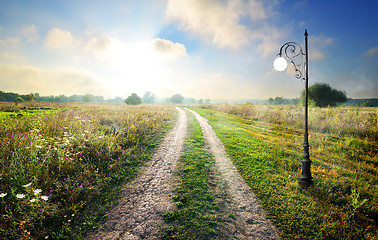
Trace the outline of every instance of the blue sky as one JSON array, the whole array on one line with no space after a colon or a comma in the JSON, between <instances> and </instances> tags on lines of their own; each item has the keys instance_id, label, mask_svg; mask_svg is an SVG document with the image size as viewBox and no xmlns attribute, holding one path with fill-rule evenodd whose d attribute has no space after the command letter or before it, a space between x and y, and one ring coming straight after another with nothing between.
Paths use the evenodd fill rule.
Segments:
<instances>
[{"instance_id":1,"label":"blue sky","mask_svg":"<svg viewBox=\"0 0 378 240\"><path fill-rule=\"evenodd\" d=\"M169 97L178 92L186 97L217 99L260 99L273 97L297 98L303 88L303 82L295 78L291 67L285 72L275 72L272 64L282 44L293 40L304 47L304 28L309 32L309 83L325 82L340 90L346 91L348 98L369 98L378 97L378 2L374 0L353 1L349 0L319 1L301 0L297 1L281 0L147 0L133 1L109 0L105 1L93 0L36 1L0 0L0 90L22 93L38 92L42 95L67 95L88 93L110 97L120 96L124 98L134 92L141 95L150 90L160 97Z\"/></svg>"}]
</instances>

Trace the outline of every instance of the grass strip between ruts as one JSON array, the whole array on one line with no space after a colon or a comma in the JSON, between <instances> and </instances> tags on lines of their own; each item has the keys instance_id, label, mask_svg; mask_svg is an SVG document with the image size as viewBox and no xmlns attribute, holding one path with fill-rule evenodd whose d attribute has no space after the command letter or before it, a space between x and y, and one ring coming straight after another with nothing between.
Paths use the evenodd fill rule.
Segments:
<instances>
[{"instance_id":1,"label":"grass strip between ruts","mask_svg":"<svg viewBox=\"0 0 378 240\"><path fill-rule=\"evenodd\" d=\"M205 144L201 129L193 115L188 113L188 130L184 146L184 152L181 158L181 165L178 173L180 178L174 199L177 206L177 210L169 212L165 215L165 220L168 225L162 235L162 239L211 239L216 238L216 219L214 213L217 208L212 202L213 197L208 188L208 170L214 160L205 148Z\"/></svg>"}]
</instances>

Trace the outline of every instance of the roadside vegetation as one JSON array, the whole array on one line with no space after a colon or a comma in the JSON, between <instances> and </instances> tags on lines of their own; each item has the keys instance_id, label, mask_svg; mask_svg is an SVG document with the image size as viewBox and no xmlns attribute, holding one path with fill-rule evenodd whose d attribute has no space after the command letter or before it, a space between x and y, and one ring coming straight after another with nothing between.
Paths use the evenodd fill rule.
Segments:
<instances>
[{"instance_id":1,"label":"roadside vegetation","mask_svg":"<svg viewBox=\"0 0 378 240\"><path fill-rule=\"evenodd\" d=\"M312 162L312 172L314 183L312 187L302 189L297 185L301 170L303 134L303 108L295 106L216 105L205 105L193 109L208 119L214 130L225 145L227 152L247 183L260 198L265 209L284 239L377 239L378 233L377 223L378 215L378 186L377 127L378 110L374 108L309 108L310 146L310 158Z\"/></svg>"},{"instance_id":2,"label":"roadside vegetation","mask_svg":"<svg viewBox=\"0 0 378 240\"><path fill-rule=\"evenodd\" d=\"M140 166L150 159L155 148L171 125L176 113L173 107L153 106L133 106L119 105L24 103L16 105L12 104L0 104L0 111L0 239L81 239L86 232L96 229L103 219L105 213L116 200L124 183L134 176Z\"/></svg>"},{"instance_id":3,"label":"roadside vegetation","mask_svg":"<svg viewBox=\"0 0 378 240\"><path fill-rule=\"evenodd\" d=\"M179 178L180 179L177 187L175 196L173 197L177 206L177 211L168 212L165 216L165 220L168 225L162 235L163 239L213 239L217 236L216 229L216 218L214 213L219 207L212 203L213 197L208 187L209 175L208 177L209 168L214 161L212 157L205 148L205 144L201 129L194 116L188 112L188 130L184 146L184 152L181 158L181 165L178 170Z\"/></svg>"}]
</instances>

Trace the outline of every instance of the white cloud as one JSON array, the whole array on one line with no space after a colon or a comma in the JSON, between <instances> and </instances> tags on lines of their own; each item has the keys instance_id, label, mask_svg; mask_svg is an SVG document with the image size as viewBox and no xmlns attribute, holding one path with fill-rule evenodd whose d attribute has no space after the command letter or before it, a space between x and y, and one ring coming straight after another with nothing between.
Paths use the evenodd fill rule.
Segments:
<instances>
[{"instance_id":1,"label":"white cloud","mask_svg":"<svg viewBox=\"0 0 378 240\"><path fill-rule=\"evenodd\" d=\"M89 39L87 43L85 45L84 49L100 59L106 57L108 51L112 43L112 39L109 37L105 35L104 35L97 37L93 37Z\"/></svg>"},{"instance_id":2,"label":"white cloud","mask_svg":"<svg viewBox=\"0 0 378 240\"><path fill-rule=\"evenodd\" d=\"M13 61L20 62L18 61L23 61L26 59L23 56L17 55L12 54L8 52L0 52L0 58L8 62Z\"/></svg>"},{"instance_id":3,"label":"white cloud","mask_svg":"<svg viewBox=\"0 0 378 240\"><path fill-rule=\"evenodd\" d=\"M329 37L322 35L315 36L317 35L314 36L309 36L309 59L312 60L321 60L326 58L327 56L326 51L328 46L334 43L335 42L335 38Z\"/></svg>"},{"instance_id":4,"label":"white cloud","mask_svg":"<svg viewBox=\"0 0 378 240\"><path fill-rule=\"evenodd\" d=\"M364 55L365 57L377 55L378 53L378 47L374 47L370 49L365 52Z\"/></svg>"},{"instance_id":5,"label":"white cloud","mask_svg":"<svg viewBox=\"0 0 378 240\"><path fill-rule=\"evenodd\" d=\"M66 30L62 30L58 28L54 28L49 31L47 36L44 42L46 47L51 49L55 49L62 48L70 47L71 45L74 41L74 39L71 34L70 31Z\"/></svg>"},{"instance_id":6,"label":"white cloud","mask_svg":"<svg viewBox=\"0 0 378 240\"><path fill-rule=\"evenodd\" d=\"M100 84L95 76L87 71L70 68L40 68L28 65L6 64L0 64L0 89L13 92L22 93L38 92L43 95L52 95L67 94L65 95L93 93L94 94L104 94L105 90L104 86Z\"/></svg>"},{"instance_id":7,"label":"white cloud","mask_svg":"<svg viewBox=\"0 0 378 240\"><path fill-rule=\"evenodd\" d=\"M220 47L225 47L237 49L247 44L252 40L264 40L263 29L259 23L263 20L267 18L267 12L261 2L256 0L250 0L246 2L241 0L232 0L227 2L214 0L205 1L201 0L181 0L183 1L168 0L166 11L166 17L168 21L177 22L182 30L191 32L200 36ZM248 17L254 24L254 29L252 32L247 26L240 23L241 17Z\"/></svg>"},{"instance_id":8,"label":"white cloud","mask_svg":"<svg viewBox=\"0 0 378 240\"><path fill-rule=\"evenodd\" d=\"M175 44L174 42L164 39L156 38L152 40L151 41L151 46L153 50L160 54L162 54L173 58L187 56L186 48L185 45L176 42Z\"/></svg>"},{"instance_id":9,"label":"white cloud","mask_svg":"<svg viewBox=\"0 0 378 240\"><path fill-rule=\"evenodd\" d=\"M22 33L25 38L26 38L27 42L31 42L36 41L39 39L38 29L39 28L34 25L27 25L22 29Z\"/></svg>"},{"instance_id":10,"label":"white cloud","mask_svg":"<svg viewBox=\"0 0 378 240\"><path fill-rule=\"evenodd\" d=\"M18 38L7 38L5 39L0 39L0 45L16 44L20 41L19 40Z\"/></svg>"}]
</instances>

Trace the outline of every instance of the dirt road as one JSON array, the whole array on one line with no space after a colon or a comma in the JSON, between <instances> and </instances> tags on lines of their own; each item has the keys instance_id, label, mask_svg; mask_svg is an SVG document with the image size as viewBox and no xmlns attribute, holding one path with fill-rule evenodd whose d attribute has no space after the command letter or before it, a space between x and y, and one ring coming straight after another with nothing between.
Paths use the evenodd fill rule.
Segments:
<instances>
[{"instance_id":1,"label":"dirt road","mask_svg":"<svg viewBox=\"0 0 378 240\"><path fill-rule=\"evenodd\" d=\"M138 175L135 179L126 185L119 205L110 211L105 226L100 232L89 234L86 239L160 239L161 231L164 225L163 214L175 209L175 205L172 200L174 172L181 155L187 127L187 118L184 110L177 108L179 116L176 126L168 134L151 161ZM189 110L195 116L201 127L210 152L214 156L215 162L211 170L209 186L215 195L215 202L220 208L217 218L220 235L220 239L280 239L276 229L266 218L263 210L254 194L250 190L227 155L223 144L212 129L205 119L195 112Z\"/></svg>"}]
</instances>

